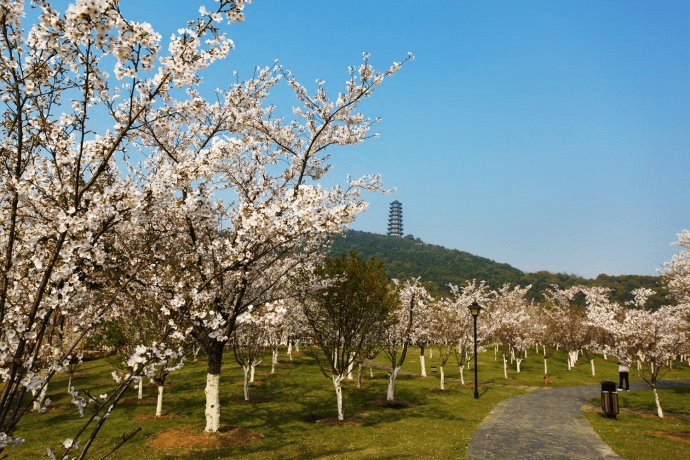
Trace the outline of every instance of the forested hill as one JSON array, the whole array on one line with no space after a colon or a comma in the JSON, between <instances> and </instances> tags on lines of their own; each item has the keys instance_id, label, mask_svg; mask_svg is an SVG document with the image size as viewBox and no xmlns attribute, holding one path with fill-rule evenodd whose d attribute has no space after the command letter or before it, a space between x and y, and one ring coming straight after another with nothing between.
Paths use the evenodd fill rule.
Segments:
<instances>
[{"instance_id":1,"label":"forested hill","mask_svg":"<svg viewBox=\"0 0 690 460\"><path fill-rule=\"evenodd\" d=\"M384 261L387 273L393 278L404 279L411 277L420 277L436 295L448 292L447 283L462 285L468 280L483 280L496 289L506 283L532 286L531 295L536 300L542 300L541 291L555 284L564 289L573 285L600 286L612 288L612 298L622 303L632 299L631 290L644 286L655 290L658 293L649 300L653 307L666 303L666 292L659 277L635 275L614 276L600 275L595 279L587 279L571 275L542 271L535 273L525 273L507 264L497 262L465 252L425 243L419 239L408 237L402 238L350 230L345 237L335 241L330 253L336 255L355 250L364 258L374 257Z\"/></svg>"}]
</instances>

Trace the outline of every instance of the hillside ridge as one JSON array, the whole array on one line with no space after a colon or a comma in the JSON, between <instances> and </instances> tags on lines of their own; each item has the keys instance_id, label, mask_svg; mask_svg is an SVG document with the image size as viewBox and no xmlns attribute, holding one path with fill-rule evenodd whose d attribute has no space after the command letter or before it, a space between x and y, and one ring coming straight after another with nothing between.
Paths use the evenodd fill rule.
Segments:
<instances>
[{"instance_id":1,"label":"hillside ridge","mask_svg":"<svg viewBox=\"0 0 690 460\"><path fill-rule=\"evenodd\" d=\"M497 288L507 283L515 285L532 285L530 293L535 300L541 300L543 291L554 284L564 288L576 285L609 287L612 291L612 298L622 303L632 300L632 290L641 287L651 288L657 292L650 300L650 305L657 306L667 303L667 291L660 277L645 275L620 275L616 276L601 274L594 279L585 278L570 274L542 271L531 273L524 272L506 263L501 263L457 249L449 249L439 245L426 243L419 238L390 236L355 230L348 230L345 236L337 238L331 247L330 254L337 255L347 252L355 251L365 258L374 257L384 262L386 271L391 278L405 279L418 276L434 294L443 295L449 293L448 284L463 285L469 280L485 281L493 288Z\"/></svg>"}]
</instances>

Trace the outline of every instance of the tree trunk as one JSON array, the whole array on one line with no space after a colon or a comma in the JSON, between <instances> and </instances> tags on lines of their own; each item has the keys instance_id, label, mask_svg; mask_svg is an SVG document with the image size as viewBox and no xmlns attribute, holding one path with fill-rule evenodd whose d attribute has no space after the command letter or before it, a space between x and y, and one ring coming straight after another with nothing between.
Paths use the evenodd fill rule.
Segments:
<instances>
[{"instance_id":1,"label":"tree trunk","mask_svg":"<svg viewBox=\"0 0 690 460\"><path fill-rule=\"evenodd\" d=\"M461 366L459 366L460 371L461 385L463 386L465 385L464 376L464 368L461 364Z\"/></svg>"},{"instance_id":2,"label":"tree trunk","mask_svg":"<svg viewBox=\"0 0 690 460\"><path fill-rule=\"evenodd\" d=\"M523 359L524 358L517 358L516 356L516 367L517 373L520 373L520 366Z\"/></svg>"},{"instance_id":3,"label":"tree trunk","mask_svg":"<svg viewBox=\"0 0 690 460\"><path fill-rule=\"evenodd\" d=\"M347 375L347 379L349 380L353 380L354 357L354 353L351 353L350 356L350 361L348 366Z\"/></svg>"},{"instance_id":4,"label":"tree trunk","mask_svg":"<svg viewBox=\"0 0 690 460\"><path fill-rule=\"evenodd\" d=\"M254 362L253 361L250 367L250 377L249 381L250 383L254 383L255 377L255 371L256 363Z\"/></svg>"},{"instance_id":5,"label":"tree trunk","mask_svg":"<svg viewBox=\"0 0 690 460\"><path fill-rule=\"evenodd\" d=\"M292 354L292 340L288 340L287 353L290 361L292 362L293 361Z\"/></svg>"},{"instance_id":6,"label":"tree trunk","mask_svg":"<svg viewBox=\"0 0 690 460\"><path fill-rule=\"evenodd\" d=\"M592 376L595 376L595 367L594 358L590 359L590 360L592 372Z\"/></svg>"},{"instance_id":7,"label":"tree trunk","mask_svg":"<svg viewBox=\"0 0 690 460\"><path fill-rule=\"evenodd\" d=\"M271 370L271 374L274 374L275 372L275 366L278 362L278 356L279 352L278 347L274 347L272 351L272 359Z\"/></svg>"},{"instance_id":8,"label":"tree trunk","mask_svg":"<svg viewBox=\"0 0 690 460\"><path fill-rule=\"evenodd\" d=\"M139 400L143 399L143 377L140 377L138 380L138 398Z\"/></svg>"},{"instance_id":9,"label":"tree trunk","mask_svg":"<svg viewBox=\"0 0 690 460\"><path fill-rule=\"evenodd\" d=\"M69 376L67 388L68 391L67 392L69 395L71 392L71 385L72 379L72 375L70 372Z\"/></svg>"},{"instance_id":10,"label":"tree trunk","mask_svg":"<svg viewBox=\"0 0 690 460\"><path fill-rule=\"evenodd\" d=\"M220 419L220 410L219 383L222 360L225 343L213 340L205 347L208 355L207 378L206 386L205 390L206 402L205 414L206 418L206 423L205 432L217 432L219 427Z\"/></svg>"},{"instance_id":11,"label":"tree trunk","mask_svg":"<svg viewBox=\"0 0 690 460\"><path fill-rule=\"evenodd\" d=\"M547 358L544 358L544 373L545 375L548 374L548 371Z\"/></svg>"},{"instance_id":12,"label":"tree trunk","mask_svg":"<svg viewBox=\"0 0 690 460\"><path fill-rule=\"evenodd\" d=\"M508 379L507 370L507 358L504 352L503 355L503 360L504 378Z\"/></svg>"},{"instance_id":13,"label":"tree trunk","mask_svg":"<svg viewBox=\"0 0 690 460\"><path fill-rule=\"evenodd\" d=\"M244 399L245 401L249 401L248 393L249 379L249 375L251 371L251 366L247 365L242 365L243 373L243 387Z\"/></svg>"},{"instance_id":14,"label":"tree trunk","mask_svg":"<svg viewBox=\"0 0 690 460\"><path fill-rule=\"evenodd\" d=\"M358 365L357 385L358 390L359 389L361 388L362 380L362 375L363 363L360 362Z\"/></svg>"},{"instance_id":15,"label":"tree trunk","mask_svg":"<svg viewBox=\"0 0 690 460\"><path fill-rule=\"evenodd\" d=\"M335 388L337 404L338 416L338 420L343 421L344 417L342 406L342 391L341 382L343 379L343 375L341 374L331 376Z\"/></svg>"},{"instance_id":16,"label":"tree trunk","mask_svg":"<svg viewBox=\"0 0 690 460\"><path fill-rule=\"evenodd\" d=\"M220 414L219 382L220 374L214 374L208 373L205 391L206 401L206 406L205 410L206 422L205 432L217 432L219 428Z\"/></svg>"},{"instance_id":17,"label":"tree trunk","mask_svg":"<svg viewBox=\"0 0 690 460\"><path fill-rule=\"evenodd\" d=\"M162 385L158 385L157 390L157 403L155 416L159 418L162 414L162 404L163 400L164 386Z\"/></svg>"},{"instance_id":18,"label":"tree trunk","mask_svg":"<svg viewBox=\"0 0 690 460\"><path fill-rule=\"evenodd\" d=\"M655 400L657 408L657 414L659 418L663 418L663 412L658 395L656 387L656 385L654 385L653 390L655 398Z\"/></svg>"},{"instance_id":19,"label":"tree trunk","mask_svg":"<svg viewBox=\"0 0 690 460\"><path fill-rule=\"evenodd\" d=\"M444 373L444 369L442 365L439 365L440 373L440 390L444 390L445 389L444 384L445 378Z\"/></svg>"},{"instance_id":20,"label":"tree trunk","mask_svg":"<svg viewBox=\"0 0 690 460\"><path fill-rule=\"evenodd\" d=\"M424 346L420 346L420 356L421 376L423 377L427 377L426 369L425 364L425 359L424 350L425 352Z\"/></svg>"},{"instance_id":21,"label":"tree trunk","mask_svg":"<svg viewBox=\"0 0 690 460\"><path fill-rule=\"evenodd\" d=\"M33 410L36 411L40 411L42 405L46 397L48 386L48 382L45 382L37 398L34 400L33 405ZM36 394L36 390L32 390L32 395L35 396Z\"/></svg>"},{"instance_id":22,"label":"tree trunk","mask_svg":"<svg viewBox=\"0 0 690 460\"><path fill-rule=\"evenodd\" d=\"M400 370L400 366L398 366L393 369L393 371L389 373L389 380L387 392L387 401L393 401L394 399L394 388L395 380Z\"/></svg>"}]
</instances>

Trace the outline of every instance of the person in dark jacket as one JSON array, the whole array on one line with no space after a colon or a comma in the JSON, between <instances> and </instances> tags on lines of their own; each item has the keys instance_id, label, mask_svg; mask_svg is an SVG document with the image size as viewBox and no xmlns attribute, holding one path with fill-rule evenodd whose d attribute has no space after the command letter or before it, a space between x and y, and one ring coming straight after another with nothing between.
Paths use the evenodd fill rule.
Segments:
<instances>
[{"instance_id":1,"label":"person in dark jacket","mask_svg":"<svg viewBox=\"0 0 690 460\"><path fill-rule=\"evenodd\" d=\"M625 390L629 392L629 369L627 363L623 358L618 361L619 379L619 384L618 388L621 392L624 388L623 385L625 381Z\"/></svg>"}]
</instances>

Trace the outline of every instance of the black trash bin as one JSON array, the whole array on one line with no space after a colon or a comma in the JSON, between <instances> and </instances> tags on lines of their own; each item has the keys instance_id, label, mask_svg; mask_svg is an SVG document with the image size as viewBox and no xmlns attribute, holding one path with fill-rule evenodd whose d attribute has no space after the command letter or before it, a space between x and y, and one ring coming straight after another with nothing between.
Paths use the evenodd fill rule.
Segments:
<instances>
[{"instance_id":1,"label":"black trash bin","mask_svg":"<svg viewBox=\"0 0 690 460\"><path fill-rule=\"evenodd\" d=\"M619 406L616 382L610 381L603 381L601 384L601 399L602 409L607 417L615 418L619 412Z\"/></svg>"}]
</instances>

